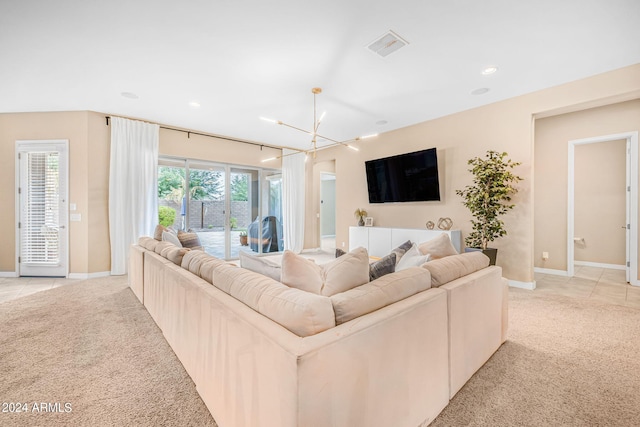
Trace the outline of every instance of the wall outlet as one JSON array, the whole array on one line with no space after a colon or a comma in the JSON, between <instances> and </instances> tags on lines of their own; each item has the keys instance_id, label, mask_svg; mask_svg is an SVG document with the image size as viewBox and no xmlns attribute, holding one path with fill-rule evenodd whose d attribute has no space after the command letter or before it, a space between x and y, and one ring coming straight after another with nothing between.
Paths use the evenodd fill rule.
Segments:
<instances>
[{"instance_id":1,"label":"wall outlet","mask_svg":"<svg viewBox=\"0 0 640 427\"><path fill-rule=\"evenodd\" d=\"M77 207L78 206L74 203L70 203L69 208L70 211L76 211Z\"/></svg>"},{"instance_id":2,"label":"wall outlet","mask_svg":"<svg viewBox=\"0 0 640 427\"><path fill-rule=\"evenodd\" d=\"M81 214L77 213L79 214L71 214L69 218L70 220L76 222L81 221Z\"/></svg>"},{"instance_id":3,"label":"wall outlet","mask_svg":"<svg viewBox=\"0 0 640 427\"><path fill-rule=\"evenodd\" d=\"M542 259L544 260L548 260L549 258L549 252L542 252Z\"/></svg>"},{"instance_id":4,"label":"wall outlet","mask_svg":"<svg viewBox=\"0 0 640 427\"><path fill-rule=\"evenodd\" d=\"M345 247L345 243L343 240L342 245L343 249Z\"/></svg>"}]
</instances>

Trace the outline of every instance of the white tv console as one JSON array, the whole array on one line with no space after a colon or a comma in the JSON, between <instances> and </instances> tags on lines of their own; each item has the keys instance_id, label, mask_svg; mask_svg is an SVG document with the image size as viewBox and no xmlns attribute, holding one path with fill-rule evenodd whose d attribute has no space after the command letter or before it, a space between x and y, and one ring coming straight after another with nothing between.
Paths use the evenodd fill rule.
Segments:
<instances>
[{"instance_id":1,"label":"white tv console","mask_svg":"<svg viewBox=\"0 0 640 427\"><path fill-rule=\"evenodd\" d=\"M461 252L461 230L438 230L397 228L377 227L351 226L349 229L349 249L350 251L358 247L363 247L367 249L370 256L383 257L389 254L391 250L399 246L408 240L417 243L421 243L432 239L443 233L448 234L454 246L458 252Z\"/></svg>"}]
</instances>

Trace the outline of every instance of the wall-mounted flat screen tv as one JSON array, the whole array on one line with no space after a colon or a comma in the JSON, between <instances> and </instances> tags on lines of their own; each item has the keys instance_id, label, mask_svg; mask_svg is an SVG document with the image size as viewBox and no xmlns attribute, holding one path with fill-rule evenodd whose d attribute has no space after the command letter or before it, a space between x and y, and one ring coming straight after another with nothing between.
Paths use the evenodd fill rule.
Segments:
<instances>
[{"instance_id":1,"label":"wall-mounted flat screen tv","mask_svg":"<svg viewBox=\"0 0 640 427\"><path fill-rule=\"evenodd\" d=\"M436 147L425 150L372 160L366 161L365 165L369 199L370 203L433 201L440 201L438 170Z\"/></svg>"}]
</instances>

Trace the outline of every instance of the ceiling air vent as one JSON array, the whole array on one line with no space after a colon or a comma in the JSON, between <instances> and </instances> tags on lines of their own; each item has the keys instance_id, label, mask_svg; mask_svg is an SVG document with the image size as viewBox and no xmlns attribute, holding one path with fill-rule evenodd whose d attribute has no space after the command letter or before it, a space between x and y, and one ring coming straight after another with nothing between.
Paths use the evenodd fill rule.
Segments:
<instances>
[{"instance_id":1,"label":"ceiling air vent","mask_svg":"<svg viewBox=\"0 0 640 427\"><path fill-rule=\"evenodd\" d=\"M391 30L386 33L368 45L367 48L371 51L382 57L385 57L401 48L409 43Z\"/></svg>"}]
</instances>

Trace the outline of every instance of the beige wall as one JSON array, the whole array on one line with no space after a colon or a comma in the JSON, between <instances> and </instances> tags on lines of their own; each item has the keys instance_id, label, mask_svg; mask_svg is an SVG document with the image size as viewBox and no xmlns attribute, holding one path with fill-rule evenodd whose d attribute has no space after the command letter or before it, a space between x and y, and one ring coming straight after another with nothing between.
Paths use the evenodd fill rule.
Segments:
<instances>
[{"instance_id":1,"label":"beige wall","mask_svg":"<svg viewBox=\"0 0 640 427\"><path fill-rule=\"evenodd\" d=\"M282 154L280 149L276 149L232 141L220 138L199 135L161 128L160 130L159 151L160 155L211 161L238 165L280 169L281 163L280 159L262 163L261 160L279 156Z\"/></svg>"},{"instance_id":2,"label":"beige wall","mask_svg":"<svg viewBox=\"0 0 640 427\"><path fill-rule=\"evenodd\" d=\"M88 194L88 177L89 161L88 138L88 112L52 112L49 113L0 114L0 158L2 158L3 166L0 171L0 180L5 184L0 187L0 197L3 207L0 211L0 230L5 239L3 245L0 245L0 272L15 272L16 245L15 236L15 193L16 189L15 176L15 145L17 140L34 140L67 139L69 143L69 201L77 205L77 213L82 214L82 222L69 222L69 272L88 272L89 247L88 234L89 201Z\"/></svg>"},{"instance_id":3,"label":"beige wall","mask_svg":"<svg viewBox=\"0 0 640 427\"><path fill-rule=\"evenodd\" d=\"M0 158L2 162L0 177L4 185L0 187L0 199L4 203L0 213L0 231L5 238L4 244L0 246L0 273L15 273L15 140L60 139L69 139L69 202L78 205L75 213L82 214L81 222L69 222L69 273L86 274L110 271L110 256L108 210L109 167L110 147L110 127L106 125L105 113L84 112L60 112L0 114ZM187 158L191 158L252 166L280 168L280 161L261 163L262 159L281 155L280 150L260 147L222 139L193 135L189 138L186 133L161 129L159 154Z\"/></svg>"},{"instance_id":4,"label":"beige wall","mask_svg":"<svg viewBox=\"0 0 640 427\"><path fill-rule=\"evenodd\" d=\"M626 190L626 139L575 146L574 223L575 236L585 240L574 245L574 259L578 261L622 265L626 264Z\"/></svg>"},{"instance_id":5,"label":"beige wall","mask_svg":"<svg viewBox=\"0 0 640 427\"><path fill-rule=\"evenodd\" d=\"M489 149L508 152L513 160L523 162L516 172L525 179L517 186L521 189L514 199L516 207L504 218L508 234L491 245L498 248L498 265L502 265L504 277L518 281L533 282L534 248L534 169L534 116L541 113L554 114L593 105L640 97L640 64L608 73L466 111L383 134L376 138L359 142L360 152L355 152L339 147L320 151L315 162L336 159L337 193L337 245L348 241L348 227L355 224L352 212L358 207L366 209L379 226L422 228L427 220L436 220L440 217L451 217L455 227L462 230L464 237L470 232L470 215L455 192L471 182L471 176L467 169L467 159L482 155ZM442 202L431 202L370 205L368 201L364 164L366 160L422 149L436 147L438 151ZM307 209L307 221L313 221L314 212ZM553 173L563 175L561 169Z\"/></svg>"},{"instance_id":6,"label":"beige wall","mask_svg":"<svg viewBox=\"0 0 640 427\"><path fill-rule=\"evenodd\" d=\"M636 100L621 102L599 107L538 119L535 125L535 230L535 266L550 269L567 270L567 199L568 141L573 140L640 130L640 100ZM541 259L542 250L549 252L550 258L546 262Z\"/></svg>"}]
</instances>

